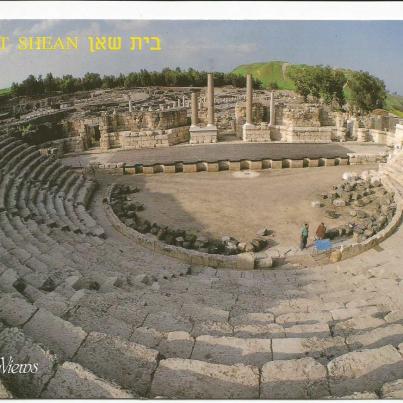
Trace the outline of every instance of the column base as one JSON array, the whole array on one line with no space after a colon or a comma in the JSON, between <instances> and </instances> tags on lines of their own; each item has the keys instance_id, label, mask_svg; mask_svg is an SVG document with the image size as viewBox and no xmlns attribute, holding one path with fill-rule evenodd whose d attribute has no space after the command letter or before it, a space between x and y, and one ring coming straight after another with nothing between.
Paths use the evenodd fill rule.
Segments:
<instances>
[{"instance_id":1,"label":"column base","mask_svg":"<svg viewBox=\"0 0 403 403\"><path fill-rule=\"evenodd\" d=\"M192 126L189 128L190 138L190 144L195 144L216 143L217 141L217 128L214 124L210 126L202 127L196 126Z\"/></svg>"},{"instance_id":2,"label":"column base","mask_svg":"<svg viewBox=\"0 0 403 403\"><path fill-rule=\"evenodd\" d=\"M247 132L248 130L252 130L256 128L257 127L253 124L249 123L245 123L243 126L242 139L243 141L247 141L248 137Z\"/></svg>"}]
</instances>

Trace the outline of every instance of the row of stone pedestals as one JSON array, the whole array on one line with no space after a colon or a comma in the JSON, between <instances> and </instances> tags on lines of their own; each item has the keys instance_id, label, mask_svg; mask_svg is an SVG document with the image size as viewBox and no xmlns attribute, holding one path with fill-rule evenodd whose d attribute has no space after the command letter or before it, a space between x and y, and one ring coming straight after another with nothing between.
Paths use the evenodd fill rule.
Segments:
<instances>
[{"instance_id":1,"label":"row of stone pedestals","mask_svg":"<svg viewBox=\"0 0 403 403\"><path fill-rule=\"evenodd\" d=\"M285 159L275 160L270 159L252 160L245 159L236 161L226 160L212 161L184 162L179 162L168 164L162 164L144 165L138 164L134 166L130 166L126 164L111 164L99 165L99 168L113 169L118 168L123 168L125 174L149 174L172 173L218 172L225 171L260 170L266 170L270 169L274 170L286 168L299 168L322 167L341 165L346 165L350 164L349 158L345 157L337 157L329 158L324 157L320 158Z\"/></svg>"}]
</instances>

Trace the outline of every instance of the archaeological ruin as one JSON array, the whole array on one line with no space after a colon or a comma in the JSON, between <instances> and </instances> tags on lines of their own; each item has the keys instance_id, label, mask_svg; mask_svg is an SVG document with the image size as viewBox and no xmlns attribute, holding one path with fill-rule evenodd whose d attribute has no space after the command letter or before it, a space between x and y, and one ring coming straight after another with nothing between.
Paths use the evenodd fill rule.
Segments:
<instances>
[{"instance_id":1,"label":"archaeological ruin","mask_svg":"<svg viewBox=\"0 0 403 403\"><path fill-rule=\"evenodd\" d=\"M246 88L214 87L214 74L208 74L207 87L150 87L88 91L42 98L15 97L2 104L0 130L0 356L5 358L0 375L0 398L33 398L302 399L403 399L403 295L402 291L403 121L390 114L378 112L359 117L283 90L253 90L251 76L247 75ZM316 226L323 221L331 248L317 250L314 237ZM310 223L309 248L300 251L298 234L304 222ZM21 371L8 370L16 363Z\"/></svg>"}]
</instances>

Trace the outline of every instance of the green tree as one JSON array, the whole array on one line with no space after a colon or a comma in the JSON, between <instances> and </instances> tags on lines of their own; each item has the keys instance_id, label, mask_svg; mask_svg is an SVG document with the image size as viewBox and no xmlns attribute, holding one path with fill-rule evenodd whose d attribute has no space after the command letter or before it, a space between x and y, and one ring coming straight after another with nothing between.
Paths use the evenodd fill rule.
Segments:
<instances>
[{"instance_id":1,"label":"green tree","mask_svg":"<svg viewBox=\"0 0 403 403\"><path fill-rule=\"evenodd\" d=\"M383 108L386 97L386 90L384 82L378 78L371 75L367 72L359 71L361 72L353 72L348 81L348 86L351 92L350 101L351 106L356 110L365 113L379 108Z\"/></svg>"},{"instance_id":2,"label":"green tree","mask_svg":"<svg viewBox=\"0 0 403 403\"><path fill-rule=\"evenodd\" d=\"M345 103L343 88L346 82L346 77L342 71L333 69L328 66L318 66L314 66L294 67L289 70L288 75L293 81L295 85L297 93L303 96L305 101L307 101L309 95L317 99L322 99L325 103L329 104L335 101L341 106Z\"/></svg>"}]
</instances>

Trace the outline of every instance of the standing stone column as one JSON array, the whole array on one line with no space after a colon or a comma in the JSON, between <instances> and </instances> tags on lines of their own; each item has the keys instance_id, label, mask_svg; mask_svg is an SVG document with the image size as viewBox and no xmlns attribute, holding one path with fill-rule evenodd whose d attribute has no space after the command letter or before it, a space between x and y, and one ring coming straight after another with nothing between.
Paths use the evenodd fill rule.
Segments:
<instances>
[{"instance_id":1,"label":"standing stone column","mask_svg":"<svg viewBox=\"0 0 403 403\"><path fill-rule=\"evenodd\" d=\"M191 96L191 125L192 127L197 126L198 122L198 95L196 91L192 91Z\"/></svg>"},{"instance_id":2,"label":"standing stone column","mask_svg":"<svg viewBox=\"0 0 403 403\"><path fill-rule=\"evenodd\" d=\"M275 124L275 108L274 97L274 93L272 90L271 94L270 103L270 123L269 121L270 126L276 125Z\"/></svg>"},{"instance_id":3,"label":"standing stone column","mask_svg":"<svg viewBox=\"0 0 403 403\"><path fill-rule=\"evenodd\" d=\"M252 78L251 74L247 74L246 79L246 124L250 124L251 125L253 124L252 119L252 105L253 101L252 82Z\"/></svg>"},{"instance_id":4,"label":"standing stone column","mask_svg":"<svg viewBox=\"0 0 403 403\"><path fill-rule=\"evenodd\" d=\"M213 75L212 73L208 73L207 84L207 91L208 121L208 126L213 126L215 125L214 118L214 88Z\"/></svg>"},{"instance_id":5,"label":"standing stone column","mask_svg":"<svg viewBox=\"0 0 403 403\"><path fill-rule=\"evenodd\" d=\"M132 104L130 98L129 100L129 111L131 114L132 110Z\"/></svg>"}]
</instances>

